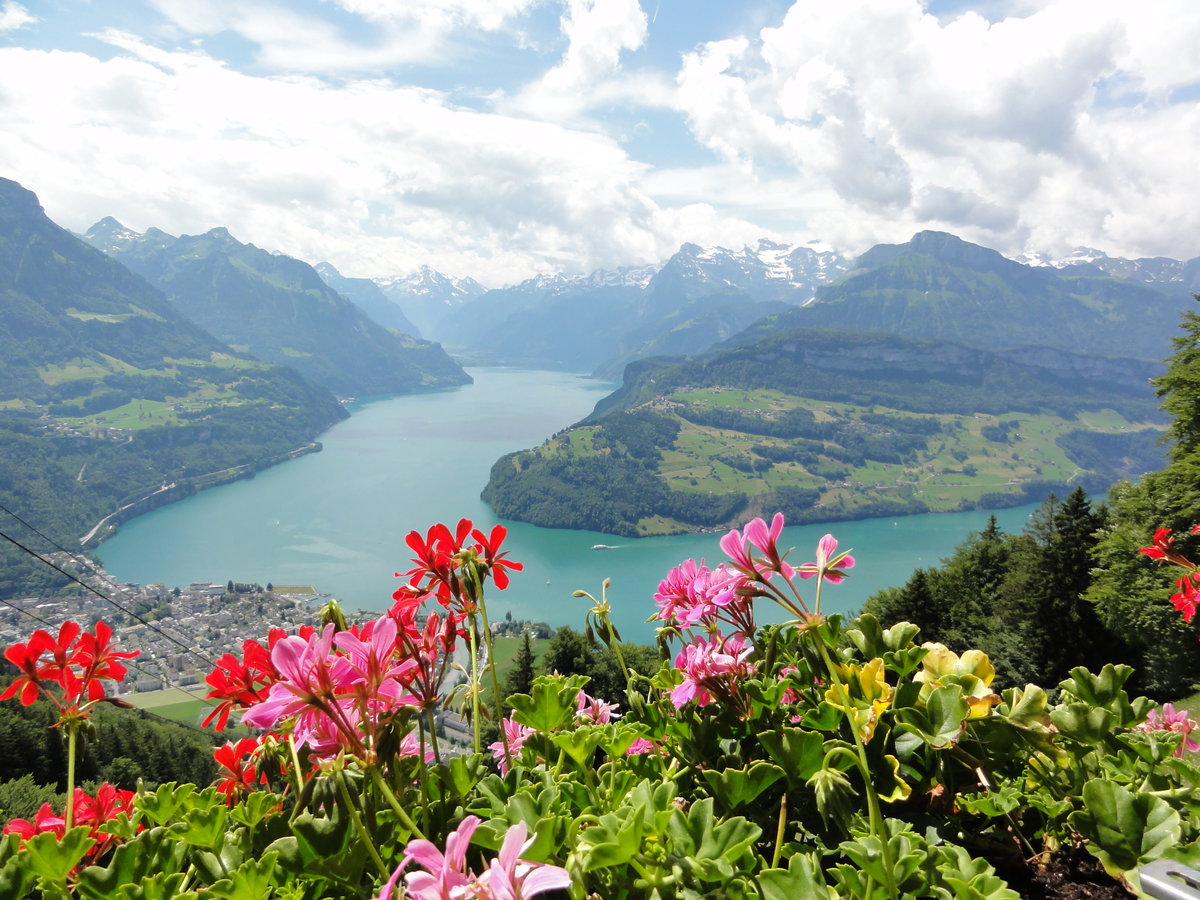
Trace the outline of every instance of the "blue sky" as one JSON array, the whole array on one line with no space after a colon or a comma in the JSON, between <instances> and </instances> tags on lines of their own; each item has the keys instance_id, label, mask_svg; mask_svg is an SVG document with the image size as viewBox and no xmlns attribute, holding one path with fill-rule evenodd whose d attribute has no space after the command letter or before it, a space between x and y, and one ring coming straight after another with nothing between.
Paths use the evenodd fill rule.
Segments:
<instances>
[{"instance_id":1,"label":"blue sky","mask_svg":"<svg viewBox=\"0 0 1200 900\"><path fill-rule=\"evenodd\" d=\"M51 217L76 231L109 214L140 230L154 225L177 235L226 225L236 237L362 276L400 276L424 264L495 286L543 272L575 272L664 259L684 241L738 247L762 237L797 242L818 240L851 254L932 227L1008 252L1061 255L1082 244L1118 255L1200 256L1200 2L1185 0L761 0L44 0L0 0L0 173L37 192Z\"/></svg>"}]
</instances>

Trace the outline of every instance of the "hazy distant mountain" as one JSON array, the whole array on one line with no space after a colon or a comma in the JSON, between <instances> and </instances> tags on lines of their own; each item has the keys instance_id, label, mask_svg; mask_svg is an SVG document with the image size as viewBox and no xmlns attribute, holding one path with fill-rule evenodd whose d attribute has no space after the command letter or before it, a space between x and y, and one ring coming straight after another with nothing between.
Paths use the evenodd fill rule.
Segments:
<instances>
[{"instance_id":1,"label":"hazy distant mountain","mask_svg":"<svg viewBox=\"0 0 1200 900\"><path fill-rule=\"evenodd\" d=\"M1060 269L1071 267L1091 267L1111 276L1152 286L1169 289L1179 287L1193 292L1200 291L1200 256L1187 261L1163 257L1129 259L1109 256L1101 251L1090 248L1079 247L1065 257L1057 258L1041 254L1027 254L1017 257L1017 261L1034 266L1048 266Z\"/></svg>"},{"instance_id":2,"label":"hazy distant mountain","mask_svg":"<svg viewBox=\"0 0 1200 900\"><path fill-rule=\"evenodd\" d=\"M99 221L84 237L162 289L182 312L222 340L258 358L292 366L314 381L344 396L402 392L470 382L469 377L437 345L396 334L376 323L352 302L327 285L310 265L281 254L274 254L234 239L225 228L215 228L206 234L173 238L153 228L139 238L113 219Z\"/></svg>"},{"instance_id":3,"label":"hazy distant mountain","mask_svg":"<svg viewBox=\"0 0 1200 900\"><path fill-rule=\"evenodd\" d=\"M405 315L399 304L389 299L375 282L366 278L354 278L342 276L334 266L326 261L315 266L315 270L326 284L353 302L377 323L387 328L396 330L416 338L422 337L419 330Z\"/></svg>"},{"instance_id":4,"label":"hazy distant mountain","mask_svg":"<svg viewBox=\"0 0 1200 900\"><path fill-rule=\"evenodd\" d=\"M454 309L485 293L485 288L470 277L460 279L448 277L426 265L408 275L373 279L387 299L401 307L405 314L417 327L422 335L432 336L436 333L438 323Z\"/></svg>"},{"instance_id":5,"label":"hazy distant mountain","mask_svg":"<svg viewBox=\"0 0 1200 900\"><path fill-rule=\"evenodd\" d=\"M1191 307L1188 292L1181 282L1167 291L1109 275L1092 263L1059 268L1027 266L944 232L924 231L905 244L875 246L855 260L847 275L818 289L815 302L754 325L741 340L752 341L778 330L799 327L879 331L920 338L951 340L973 346L996 348L1037 345L1096 355L1129 356L1158 360L1168 355L1181 311Z\"/></svg>"},{"instance_id":6,"label":"hazy distant mountain","mask_svg":"<svg viewBox=\"0 0 1200 900\"><path fill-rule=\"evenodd\" d=\"M433 335L479 360L595 370L602 376L616 377L627 361L653 354L698 352L746 327L758 318L810 300L817 286L847 270L847 260L827 248L779 244L764 240L740 251L686 244L663 265L596 271L586 276L542 275L508 288L491 291L447 315Z\"/></svg>"},{"instance_id":7,"label":"hazy distant mountain","mask_svg":"<svg viewBox=\"0 0 1200 900\"><path fill-rule=\"evenodd\" d=\"M538 277L509 288L492 290L451 310L436 326L433 334L466 358L485 363L537 366L588 371L608 357L621 333L632 324L646 290L639 282L630 283L616 272L611 280L599 277L591 278Z\"/></svg>"}]
</instances>

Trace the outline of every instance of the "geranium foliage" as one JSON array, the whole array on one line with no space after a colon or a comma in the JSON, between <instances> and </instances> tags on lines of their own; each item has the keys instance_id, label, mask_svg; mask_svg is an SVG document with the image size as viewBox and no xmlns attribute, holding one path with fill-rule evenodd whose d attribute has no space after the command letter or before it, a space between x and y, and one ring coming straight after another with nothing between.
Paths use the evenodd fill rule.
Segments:
<instances>
[{"instance_id":1,"label":"geranium foliage","mask_svg":"<svg viewBox=\"0 0 1200 900\"><path fill-rule=\"evenodd\" d=\"M1199 774L1181 755L1196 748L1187 715L1126 693L1129 667L1076 668L1059 685L998 688L988 655L922 641L916 625L823 614L821 591L852 575L856 559L827 534L807 561L789 562L778 517L751 522L719 540L727 560L713 566L689 560L667 573L651 607L666 652L658 673L647 677L625 667L606 589L586 612L587 630L611 647L625 672L624 697L593 697L584 676L543 676L489 712L482 700L491 672L486 587L504 588L521 567L503 552L504 528L483 532L468 521L408 535L414 558L387 614L352 625L333 607L299 634L274 633L222 657L208 681L217 728L238 720L258 733L216 749L221 775L214 785L170 784L124 796L107 789L74 800L75 822L45 807L33 821L12 821L0 846L0 896L182 898L517 898L541 895L618 898L1016 898L1005 877L1066 847L1084 846L1116 879L1136 884L1138 867L1158 857L1200 861ZM64 724L80 721L123 667L105 628L84 636L69 622L56 638L42 631L7 653L21 670L5 696L57 695ZM459 751L437 742L438 715L450 707L466 715L476 733L471 747ZM1194 570L1161 533L1145 555ZM755 612L764 602L787 610L784 624L758 625ZM488 715L499 723L499 741L483 747L478 734ZM91 676L64 673L91 664Z\"/></svg>"}]
</instances>

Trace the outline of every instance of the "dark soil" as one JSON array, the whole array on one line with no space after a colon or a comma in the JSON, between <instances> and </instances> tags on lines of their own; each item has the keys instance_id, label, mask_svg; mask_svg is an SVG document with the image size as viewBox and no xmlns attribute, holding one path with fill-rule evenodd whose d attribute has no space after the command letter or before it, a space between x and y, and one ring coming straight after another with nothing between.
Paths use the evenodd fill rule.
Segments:
<instances>
[{"instance_id":1,"label":"dark soil","mask_svg":"<svg viewBox=\"0 0 1200 900\"><path fill-rule=\"evenodd\" d=\"M1009 886L1027 900L1129 900L1131 893L1107 873L1099 862L1082 848L1065 848L1046 860L1024 866L999 868L997 873L1007 881Z\"/></svg>"}]
</instances>

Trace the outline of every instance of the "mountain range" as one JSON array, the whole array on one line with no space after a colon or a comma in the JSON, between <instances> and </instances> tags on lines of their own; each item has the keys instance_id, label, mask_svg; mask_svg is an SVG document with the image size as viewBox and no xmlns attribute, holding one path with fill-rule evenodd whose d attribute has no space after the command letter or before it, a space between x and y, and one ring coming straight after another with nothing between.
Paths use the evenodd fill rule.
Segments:
<instances>
[{"instance_id":1,"label":"mountain range","mask_svg":"<svg viewBox=\"0 0 1200 900\"><path fill-rule=\"evenodd\" d=\"M348 414L330 391L308 381L294 369L262 361L229 347L193 322L145 279L48 220L35 195L11 180L0 179L0 495L6 508L16 510L63 546L78 546L79 536L121 507L129 515L190 494L201 487L252 473L267 464L317 447L312 439ZM0 548L0 597L38 593L50 577L7 544Z\"/></svg>"},{"instance_id":2,"label":"mountain range","mask_svg":"<svg viewBox=\"0 0 1200 900\"><path fill-rule=\"evenodd\" d=\"M311 380L343 396L404 392L469 383L469 377L439 346L384 327L327 284L311 265L237 240L222 226L203 234L174 237L156 228L139 235L109 217L91 227L83 238L140 275L164 293L183 314L228 345L257 358L291 366Z\"/></svg>"}]
</instances>

